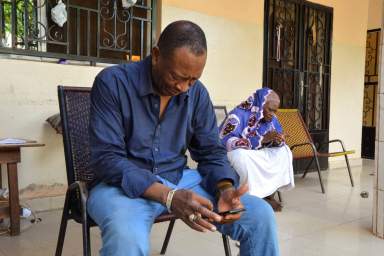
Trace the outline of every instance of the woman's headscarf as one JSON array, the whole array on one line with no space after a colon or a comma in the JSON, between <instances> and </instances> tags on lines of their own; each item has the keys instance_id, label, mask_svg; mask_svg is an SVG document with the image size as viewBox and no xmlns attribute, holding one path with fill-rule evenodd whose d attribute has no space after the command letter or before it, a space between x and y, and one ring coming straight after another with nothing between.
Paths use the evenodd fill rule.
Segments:
<instances>
[{"instance_id":1,"label":"woman's headscarf","mask_svg":"<svg viewBox=\"0 0 384 256\"><path fill-rule=\"evenodd\" d=\"M243 102L231 111L228 116L223 122L220 127L220 138L227 149L229 151L239 148L254 149L259 149L263 146L262 142L264 135L270 131L276 130L277 132L282 133L282 129L280 124L275 116L273 116L272 120L268 122L263 119L264 115L263 111L265 103L267 102L267 98L273 91L268 88L262 88L253 93L247 100Z\"/></svg>"}]
</instances>

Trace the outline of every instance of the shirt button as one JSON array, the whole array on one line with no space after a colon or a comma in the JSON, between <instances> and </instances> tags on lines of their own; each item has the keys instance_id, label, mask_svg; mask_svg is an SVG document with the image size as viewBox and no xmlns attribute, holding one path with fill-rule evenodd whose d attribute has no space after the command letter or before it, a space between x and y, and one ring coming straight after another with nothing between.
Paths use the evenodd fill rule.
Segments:
<instances>
[{"instance_id":1,"label":"shirt button","mask_svg":"<svg viewBox=\"0 0 384 256\"><path fill-rule=\"evenodd\" d=\"M153 168L153 171L156 172L158 171L158 168L154 167L156 168Z\"/></svg>"},{"instance_id":2,"label":"shirt button","mask_svg":"<svg viewBox=\"0 0 384 256\"><path fill-rule=\"evenodd\" d=\"M159 151L159 148L156 147L155 150L156 152Z\"/></svg>"},{"instance_id":3,"label":"shirt button","mask_svg":"<svg viewBox=\"0 0 384 256\"><path fill-rule=\"evenodd\" d=\"M156 102L154 105L155 108L158 108L158 104Z\"/></svg>"}]
</instances>

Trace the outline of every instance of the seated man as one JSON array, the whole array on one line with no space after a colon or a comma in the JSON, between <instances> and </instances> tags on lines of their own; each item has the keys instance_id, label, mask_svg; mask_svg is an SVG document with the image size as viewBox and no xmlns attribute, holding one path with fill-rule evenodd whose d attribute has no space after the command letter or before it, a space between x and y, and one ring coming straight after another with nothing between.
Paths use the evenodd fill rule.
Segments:
<instances>
[{"instance_id":1,"label":"seated man","mask_svg":"<svg viewBox=\"0 0 384 256\"><path fill-rule=\"evenodd\" d=\"M149 255L150 249L149 242L151 227L155 218L168 211L173 213L194 230L204 232L217 230L241 242L240 254L244 256L259 255L278 255L278 245L274 215L272 208L262 200L246 194L247 186L238 186L238 176L228 162L225 149L220 143L213 106L206 89L199 80L206 62L207 52L205 34L198 25L188 21L177 21L167 26L160 36L158 43L153 49L151 55L140 62L120 65L106 68L96 77L91 94L90 138L91 144L91 166L95 173L96 181L91 188L87 205L89 214L101 229L102 241L101 255L126 256L140 256ZM197 170L187 169L185 155L187 148L198 165ZM218 212L244 207L247 211L222 217Z\"/></svg>"},{"instance_id":2,"label":"seated man","mask_svg":"<svg viewBox=\"0 0 384 256\"><path fill-rule=\"evenodd\" d=\"M274 199L274 193L278 190L286 190L294 187L294 182L292 162L292 154L289 147L284 142L284 137L281 125L274 114L280 106L280 101L279 96L272 90L267 88L263 88L258 90L244 102L231 111L220 127L220 137L224 145L227 148L229 161L240 176L240 183L248 182L249 186L249 193L260 198L265 198L271 205L275 211L281 211L281 204Z\"/></svg>"}]
</instances>

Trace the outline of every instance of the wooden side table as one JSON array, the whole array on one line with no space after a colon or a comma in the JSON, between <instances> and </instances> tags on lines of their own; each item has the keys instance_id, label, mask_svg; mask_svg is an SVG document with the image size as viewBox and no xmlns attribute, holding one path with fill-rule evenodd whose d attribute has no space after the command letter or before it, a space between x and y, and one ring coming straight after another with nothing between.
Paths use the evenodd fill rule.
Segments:
<instances>
[{"instance_id":1,"label":"wooden side table","mask_svg":"<svg viewBox=\"0 0 384 256\"><path fill-rule=\"evenodd\" d=\"M6 164L7 168L8 177L9 199L9 204L8 211L10 218L10 235L12 236L20 234L20 215L19 194L18 184L17 167L17 163L21 162L20 151L21 147L41 147L45 145L31 140L26 140L26 143L18 144L0 144L0 164ZM0 177L1 177L1 166L0 167ZM0 186L2 186L1 182L1 178L0 179ZM4 209L2 212L0 209L0 213L4 212Z\"/></svg>"}]
</instances>

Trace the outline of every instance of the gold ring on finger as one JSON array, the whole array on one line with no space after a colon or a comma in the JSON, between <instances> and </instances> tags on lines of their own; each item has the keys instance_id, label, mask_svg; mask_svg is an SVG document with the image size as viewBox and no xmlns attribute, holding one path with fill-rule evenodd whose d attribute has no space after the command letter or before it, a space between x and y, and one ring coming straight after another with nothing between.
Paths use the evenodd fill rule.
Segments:
<instances>
[{"instance_id":1,"label":"gold ring on finger","mask_svg":"<svg viewBox=\"0 0 384 256\"><path fill-rule=\"evenodd\" d=\"M190 222L195 222L198 217L198 216L193 213L189 215L188 218Z\"/></svg>"},{"instance_id":2,"label":"gold ring on finger","mask_svg":"<svg viewBox=\"0 0 384 256\"><path fill-rule=\"evenodd\" d=\"M196 214L195 217L194 222L195 222L201 219L201 215L200 214Z\"/></svg>"}]
</instances>

